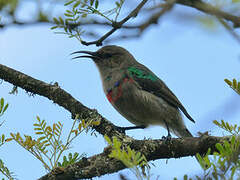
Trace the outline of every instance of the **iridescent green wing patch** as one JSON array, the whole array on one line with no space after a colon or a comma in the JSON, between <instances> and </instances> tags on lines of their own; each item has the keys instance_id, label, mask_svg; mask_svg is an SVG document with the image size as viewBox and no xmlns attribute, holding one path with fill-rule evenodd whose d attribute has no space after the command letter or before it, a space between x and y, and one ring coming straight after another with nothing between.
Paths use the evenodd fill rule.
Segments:
<instances>
[{"instance_id":1,"label":"iridescent green wing patch","mask_svg":"<svg viewBox=\"0 0 240 180\"><path fill-rule=\"evenodd\" d=\"M145 72L142 70L138 68L134 67L130 67L129 66L128 71L130 74L130 76L136 76L137 78L148 79L154 81L156 81L158 79L157 76L156 76L150 72Z\"/></svg>"}]
</instances>

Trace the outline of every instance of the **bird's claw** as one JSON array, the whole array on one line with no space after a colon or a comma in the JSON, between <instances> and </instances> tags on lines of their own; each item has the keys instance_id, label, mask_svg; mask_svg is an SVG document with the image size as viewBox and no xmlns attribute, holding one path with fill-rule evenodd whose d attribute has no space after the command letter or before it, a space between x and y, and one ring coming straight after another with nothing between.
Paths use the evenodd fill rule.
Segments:
<instances>
[{"instance_id":1,"label":"bird's claw","mask_svg":"<svg viewBox=\"0 0 240 180\"><path fill-rule=\"evenodd\" d=\"M162 138L165 142L169 142L171 139L172 138L170 134L166 135L168 136L162 136Z\"/></svg>"},{"instance_id":2,"label":"bird's claw","mask_svg":"<svg viewBox=\"0 0 240 180\"><path fill-rule=\"evenodd\" d=\"M127 134L125 133L126 129L127 128L116 126L115 126L115 130L123 134Z\"/></svg>"}]
</instances>

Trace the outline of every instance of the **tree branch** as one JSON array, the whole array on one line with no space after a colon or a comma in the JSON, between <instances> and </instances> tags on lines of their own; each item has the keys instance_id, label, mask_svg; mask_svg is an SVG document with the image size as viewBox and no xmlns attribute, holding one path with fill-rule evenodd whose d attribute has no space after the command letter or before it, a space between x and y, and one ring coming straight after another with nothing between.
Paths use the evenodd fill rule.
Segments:
<instances>
[{"instance_id":1,"label":"tree branch","mask_svg":"<svg viewBox=\"0 0 240 180\"><path fill-rule=\"evenodd\" d=\"M32 93L33 94L37 94L45 97L62 107L69 111L72 115L72 117L75 117L78 113L80 118L87 120L91 120L92 119L101 121L99 126L94 126L93 129L97 131L99 133L103 135L105 135L105 134L110 137L115 136L120 136L120 133L118 132L113 124L99 114L98 114L96 110L88 108L74 98L68 93L62 89L57 85L57 83L52 84L48 84L42 81L33 78L25 74L0 64L0 79L2 79L14 85L15 86L20 87L28 92Z\"/></svg>"},{"instance_id":2,"label":"tree branch","mask_svg":"<svg viewBox=\"0 0 240 180\"><path fill-rule=\"evenodd\" d=\"M174 138L169 141L161 140L131 140L128 142L126 144L136 151L144 154L148 161L160 159L172 158L176 158L188 156L193 156L197 153L203 154L207 152L208 148L211 148L212 152L216 151L215 144L224 142L222 141L230 139L227 137L202 136L197 138L195 137L180 139L182 138ZM111 173L117 172L121 170L127 168L121 162L115 159L107 157L111 151L111 148L105 148L103 152L97 155L88 158L84 158L78 162L74 164L70 165L64 169L57 168L50 173L40 178L39 180L62 180L66 179L71 180L91 178Z\"/></svg>"},{"instance_id":3,"label":"tree branch","mask_svg":"<svg viewBox=\"0 0 240 180\"><path fill-rule=\"evenodd\" d=\"M208 14L213 15L219 18L222 18L226 20L231 21L234 25L235 28L240 27L240 17L232 15L217 8L208 3L206 3L200 0L177 0L176 3L191 7L192 7Z\"/></svg>"}]
</instances>

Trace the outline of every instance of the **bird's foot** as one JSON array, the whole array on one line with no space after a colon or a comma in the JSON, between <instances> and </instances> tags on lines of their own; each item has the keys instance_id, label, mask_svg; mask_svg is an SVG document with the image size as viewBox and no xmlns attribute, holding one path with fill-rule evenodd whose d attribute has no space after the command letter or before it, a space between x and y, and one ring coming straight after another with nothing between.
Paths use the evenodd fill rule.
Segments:
<instances>
[{"instance_id":1,"label":"bird's foot","mask_svg":"<svg viewBox=\"0 0 240 180\"><path fill-rule=\"evenodd\" d=\"M126 129L127 130L138 129L143 129L147 127L143 125L139 125L139 126L124 127L115 126L116 130L120 132L121 133L125 134Z\"/></svg>"},{"instance_id":2,"label":"bird's foot","mask_svg":"<svg viewBox=\"0 0 240 180\"><path fill-rule=\"evenodd\" d=\"M164 142L169 142L170 141L172 137L171 138L171 134L169 134L165 137L166 136L162 136L162 140L166 141Z\"/></svg>"},{"instance_id":3,"label":"bird's foot","mask_svg":"<svg viewBox=\"0 0 240 180\"><path fill-rule=\"evenodd\" d=\"M124 127L115 126L115 129L119 132L123 134L127 134L125 133L126 129L125 127Z\"/></svg>"}]
</instances>

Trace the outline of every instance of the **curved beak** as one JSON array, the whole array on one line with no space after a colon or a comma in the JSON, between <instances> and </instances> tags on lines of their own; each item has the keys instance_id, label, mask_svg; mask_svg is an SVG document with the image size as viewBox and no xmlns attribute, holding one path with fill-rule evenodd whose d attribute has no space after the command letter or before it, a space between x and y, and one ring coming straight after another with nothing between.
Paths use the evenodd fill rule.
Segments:
<instances>
[{"instance_id":1,"label":"curved beak","mask_svg":"<svg viewBox=\"0 0 240 180\"><path fill-rule=\"evenodd\" d=\"M97 52L85 51L77 51L70 54L71 55L80 53L89 54L87 55L77 56L72 58L72 59L83 58L90 58L94 60L100 59L100 57L99 57Z\"/></svg>"}]
</instances>

